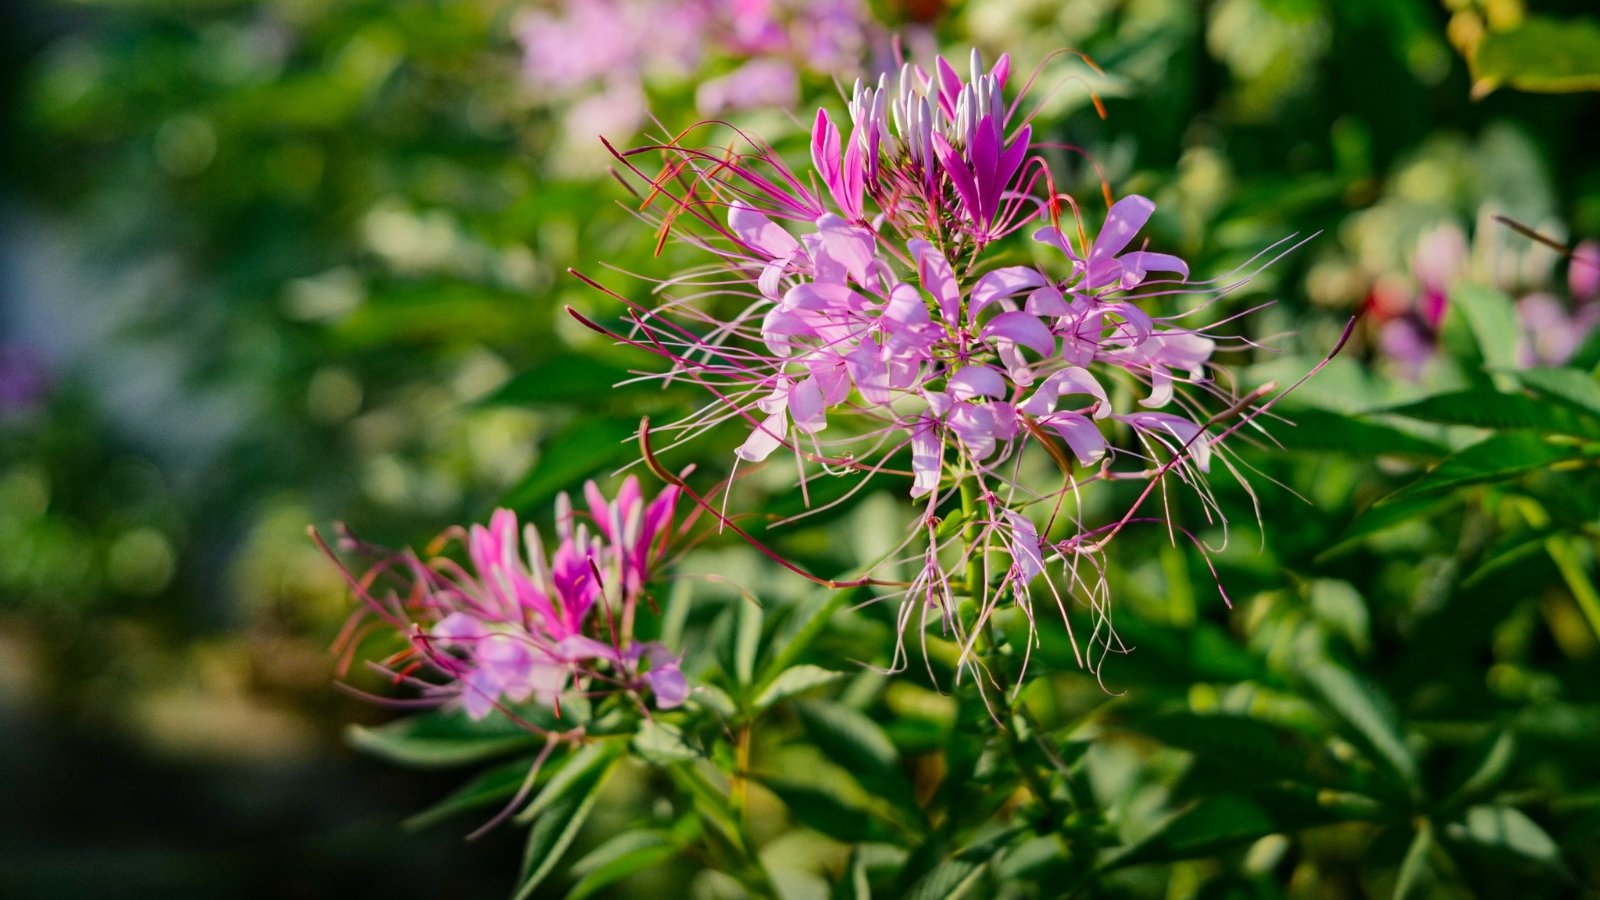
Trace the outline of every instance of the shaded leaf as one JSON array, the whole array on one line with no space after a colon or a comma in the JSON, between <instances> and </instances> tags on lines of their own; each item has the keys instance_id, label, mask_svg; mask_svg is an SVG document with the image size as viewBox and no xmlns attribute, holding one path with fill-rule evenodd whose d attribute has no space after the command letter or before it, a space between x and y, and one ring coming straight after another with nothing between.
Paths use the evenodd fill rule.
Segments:
<instances>
[{"instance_id":1,"label":"shaded leaf","mask_svg":"<svg viewBox=\"0 0 1600 900\"><path fill-rule=\"evenodd\" d=\"M499 766L480 774L436 804L406 819L403 826L412 829L422 829L457 814L498 802L510 801L526 779L535 759L530 757Z\"/></svg>"},{"instance_id":2,"label":"shaded leaf","mask_svg":"<svg viewBox=\"0 0 1600 900\"><path fill-rule=\"evenodd\" d=\"M755 664L759 652L762 629L764 621L764 613L760 605L751 599L745 599L739 602L736 616L737 628L734 649L734 674L739 685L748 688L754 682Z\"/></svg>"},{"instance_id":3,"label":"shaded leaf","mask_svg":"<svg viewBox=\"0 0 1600 900\"><path fill-rule=\"evenodd\" d=\"M915 883L905 897L909 900L952 900L969 895L987 871L987 864L961 859L951 859L941 862Z\"/></svg>"},{"instance_id":4,"label":"shaded leaf","mask_svg":"<svg viewBox=\"0 0 1600 900\"><path fill-rule=\"evenodd\" d=\"M655 830L628 830L601 844L572 865L571 872L579 878L567 895L568 900L581 900L635 873L659 864L677 855L679 849L670 834Z\"/></svg>"},{"instance_id":5,"label":"shaded leaf","mask_svg":"<svg viewBox=\"0 0 1600 900\"><path fill-rule=\"evenodd\" d=\"M543 441L541 454L532 468L503 498L502 504L522 512L549 501L562 491L571 489L587 478L593 477L630 458L636 451L630 440L637 428L637 423L630 420L584 417Z\"/></svg>"},{"instance_id":6,"label":"shaded leaf","mask_svg":"<svg viewBox=\"0 0 1600 900\"><path fill-rule=\"evenodd\" d=\"M356 748L392 762L423 768L450 767L481 761L539 744L543 740L499 715L474 722L461 712L436 712L407 718L373 728L351 725L346 730L347 739Z\"/></svg>"},{"instance_id":7,"label":"shaded leaf","mask_svg":"<svg viewBox=\"0 0 1600 900\"><path fill-rule=\"evenodd\" d=\"M1433 838L1431 829L1424 827L1417 831L1401 863L1392 896L1396 900L1410 900L1427 897L1436 886L1439 878L1432 861L1434 854L1442 852Z\"/></svg>"},{"instance_id":8,"label":"shaded leaf","mask_svg":"<svg viewBox=\"0 0 1600 900\"><path fill-rule=\"evenodd\" d=\"M1577 448L1553 444L1530 432L1510 432L1495 435L1465 448L1438 463L1415 481L1379 501L1384 504L1399 499L1440 492L1467 485L1507 480L1516 476L1566 461L1585 458Z\"/></svg>"},{"instance_id":9,"label":"shaded leaf","mask_svg":"<svg viewBox=\"0 0 1600 900\"><path fill-rule=\"evenodd\" d=\"M892 835L884 822L867 807L851 801L830 785L823 783L808 783L778 776L757 774L753 777L780 798L798 822L820 833L846 843L886 839Z\"/></svg>"},{"instance_id":10,"label":"shaded leaf","mask_svg":"<svg viewBox=\"0 0 1600 900\"><path fill-rule=\"evenodd\" d=\"M1498 430L1530 429L1542 432L1592 437L1600 436L1600 423L1560 406L1556 406L1519 394L1505 394L1485 389L1478 389L1433 396L1415 402L1384 410L1385 413L1435 423Z\"/></svg>"},{"instance_id":11,"label":"shaded leaf","mask_svg":"<svg viewBox=\"0 0 1600 900\"><path fill-rule=\"evenodd\" d=\"M795 704L802 722L810 738L826 756L847 770L867 790L886 799L918 820L922 817L909 783L901 767L898 752L880 727L860 712L836 703L808 701Z\"/></svg>"},{"instance_id":12,"label":"shaded leaf","mask_svg":"<svg viewBox=\"0 0 1600 900\"><path fill-rule=\"evenodd\" d=\"M1222 794L1204 798L1167 819L1144 838L1132 846L1112 854L1103 865L1109 868L1155 862L1167 862L1206 856L1226 848L1250 842L1279 830L1274 820L1258 803L1246 796L1238 794Z\"/></svg>"},{"instance_id":13,"label":"shaded leaf","mask_svg":"<svg viewBox=\"0 0 1600 900\"><path fill-rule=\"evenodd\" d=\"M563 786L558 798L549 803L533 821L526 846L522 868L514 900L525 900L552 872L581 829L597 800L606 776L612 769L616 755L608 752L604 765L584 766L579 775ZM541 799L556 787L554 778L541 795Z\"/></svg>"},{"instance_id":14,"label":"shaded leaf","mask_svg":"<svg viewBox=\"0 0 1600 900\"><path fill-rule=\"evenodd\" d=\"M1302 675L1319 700L1350 728L1355 739L1380 767L1391 774L1409 792L1414 793L1418 775L1415 761L1405 743L1399 727L1399 718L1388 699L1374 686L1360 682L1350 672L1330 663L1312 663L1302 669Z\"/></svg>"},{"instance_id":15,"label":"shaded leaf","mask_svg":"<svg viewBox=\"0 0 1600 900\"><path fill-rule=\"evenodd\" d=\"M538 365L515 375L481 401L481 405L536 405L549 404L568 405L588 399L606 397L617 390L616 384L633 376L627 370L585 354L565 354L545 360Z\"/></svg>"},{"instance_id":16,"label":"shaded leaf","mask_svg":"<svg viewBox=\"0 0 1600 900\"><path fill-rule=\"evenodd\" d=\"M1264 779L1285 779L1308 783L1315 783L1309 764L1316 750L1300 735L1248 716L1231 714L1206 715L1187 712L1175 712L1155 715L1130 723L1131 727L1170 746L1191 752L1211 763L1236 768Z\"/></svg>"},{"instance_id":17,"label":"shaded leaf","mask_svg":"<svg viewBox=\"0 0 1600 900\"><path fill-rule=\"evenodd\" d=\"M1305 408L1283 413L1289 422L1276 424L1270 428L1272 436L1288 450L1311 450L1363 455L1394 455L1436 457L1447 453L1447 448L1435 442L1409 434L1393 427L1325 410Z\"/></svg>"}]
</instances>

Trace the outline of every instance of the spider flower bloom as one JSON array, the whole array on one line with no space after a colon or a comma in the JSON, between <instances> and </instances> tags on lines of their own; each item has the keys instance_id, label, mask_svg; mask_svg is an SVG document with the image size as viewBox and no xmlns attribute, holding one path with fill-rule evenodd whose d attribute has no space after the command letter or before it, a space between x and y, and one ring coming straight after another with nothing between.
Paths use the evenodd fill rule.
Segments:
<instances>
[{"instance_id":1,"label":"spider flower bloom","mask_svg":"<svg viewBox=\"0 0 1600 900\"><path fill-rule=\"evenodd\" d=\"M1004 592L1027 608L1030 583L1056 563L1070 590L1097 605L1104 592L1094 564L1079 566L1136 514L1098 528L1028 518L1095 480L1176 477L1194 483L1212 515L1220 515L1200 482L1216 460L1223 435L1208 408L1247 418L1254 410L1218 386L1211 359L1219 349L1245 349L1251 342L1190 322L1233 284L1191 282L1183 259L1147 250L1137 239L1156 209L1145 197L1127 196L1113 204L1097 230L1052 186L1043 158L1029 156L1031 131L1014 126L1002 93L1010 75L1007 58L986 71L974 53L966 80L944 59L931 74L907 65L897 88L856 86L850 100L850 135L824 110L815 116L810 172L797 172L760 144L745 153L698 150L676 143L617 154L620 161L650 184L645 214L709 257L711 264L664 283L654 308L635 307L616 337L668 360L667 378L697 382L716 398L707 408L662 429L686 440L725 421L744 421L749 433L733 453L740 462L762 462L783 449L831 474L903 474L923 510L907 544L926 539L908 558L923 565L905 593L904 623L920 604L959 631L950 600L960 593L978 600L984 616ZM1064 469L1060 486L1046 487L1018 476L1022 453L1043 449ZM660 175L648 175L635 160L647 152L666 159ZM960 494L965 527L940 529ZM1013 559L1006 571L979 575L994 553ZM1032 225L1034 245L1019 238Z\"/></svg>"},{"instance_id":2,"label":"spider flower bloom","mask_svg":"<svg viewBox=\"0 0 1600 900\"><path fill-rule=\"evenodd\" d=\"M647 503L635 479L629 477L614 500L608 500L591 481L584 488L592 522L582 521L564 494L557 500L556 542L548 554L537 527L521 528L513 511L498 509L487 524L453 530L465 545L466 566L443 554L422 558L412 553L384 556L364 578L350 580L364 606L342 639L350 648L367 631L353 626L366 621L398 631L409 646L381 666L419 689L425 702L458 704L474 719L527 702L554 707L566 691L651 693L659 709L681 705L688 691L676 658L661 644L637 642L632 635L633 613L657 564L673 517L676 489L670 488Z\"/></svg>"}]
</instances>

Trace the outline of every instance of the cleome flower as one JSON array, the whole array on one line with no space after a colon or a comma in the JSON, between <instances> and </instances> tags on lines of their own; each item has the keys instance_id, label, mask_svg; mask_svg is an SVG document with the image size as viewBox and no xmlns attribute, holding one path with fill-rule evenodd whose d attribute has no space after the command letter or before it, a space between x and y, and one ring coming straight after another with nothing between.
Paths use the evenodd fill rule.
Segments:
<instances>
[{"instance_id":1,"label":"cleome flower","mask_svg":"<svg viewBox=\"0 0 1600 900\"><path fill-rule=\"evenodd\" d=\"M1143 196L1122 197L1092 233L1073 197L1055 191L1047 161L1031 152L1032 130L1003 99L1011 68L1005 56L987 70L974 52L965 79L943 58L929 71L906 64L896 83L853 88L848 138L825 109L814 117L810 172L790 170L773 150L752 142L745 153L694 149L679 141L616 154L648 187L643 214L708 257L709 264L662 283L653 307L631 306L628 326L612 329L580 320L669 362L664 378L694 382L713 394L714 402L660 431L685 441L726 422L743 420L749 434L734 451L736 463L761 463L782 449L796 457L803 491L810 475L905 476L922 509L902 548L921 571L902 587L901 624L935 613L969 654L978 632L1001 598L1013 598L1031 616L1031 584L1046 583L1064 614L1063 587L1103 616L1106 588L1096 554L1126 524L1163 518L1137 515L1150 490L1123 517L1097 526L1066 518L1064 500L1095 480L1141 479L1157 485L1170 475L1193 484L1212 515L1221 517L1203 486L1227 436L1260 412L1260 392L1240 400L1219 384L1212 358L1220 350L1254 346L1211 325L1191 325L1216 298L1243 281L1192 283L1182 258L1150 251L1137 239L1156 208ZM1053 489L1021 476L1024 454L1041 450L1053 458L1064 476ZM658 174L637 161L647 154L664 160ZM958 615L961 597L971 598L975 614ZM1012 561L990 572L995 557Z\"/></svg>"},{"instance_id":2,"label":"cleome flower","mask_svg":"<svg viewBox=\"0 0 1600 900\"><path fill-rule=\"evenodd\" d=\"M377 558L363 577L346 576L362 605L340 639L349 653L373 629L397 632L407 647L377 666L395 679L417 688L421 703L460 705L472 719L481 719L498 710L532 728L515 710L529 702L559 710L560 699L571 690L589 696L611 693L650 695L661 710L681 705L689 692L676 657L660 643L636 641L633 632L638 605L659 562L673 518L678 489L669 487L647 504L635 478L628 478L614 500L607 500L592 481L584 486L588 510L577 512L565 494L558 498L554 547L548 554L537 527L520 528L514 512L499 508L487 524L447 532L438 544L457 541L465 545L465 564L443 554L382 553L346 536L341 546Z\"/></svg>"}]
</instances>

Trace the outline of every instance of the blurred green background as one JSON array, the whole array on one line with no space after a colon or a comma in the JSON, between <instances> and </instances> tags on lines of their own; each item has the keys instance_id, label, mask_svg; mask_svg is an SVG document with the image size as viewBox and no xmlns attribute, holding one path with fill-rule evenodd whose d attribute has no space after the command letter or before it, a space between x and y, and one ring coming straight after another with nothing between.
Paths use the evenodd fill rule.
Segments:
<instances>
[{"instance_id":1,"label":"blurred green background","mask_svg":"<svg viewBox=\"0 0 1600 900\"><path fill-rule=\"evenodd\" d=\"M607 300L563 274L567 265L661 272L650 230L633 222L597 148L572 151L559 98L524 76L514 25L528 3L25 1L0 7L4 150L0 179L0 803L0 895L24 897L502 895L512 882L521 836L504 830L467 846L453 824L418 833L397 825L457 779L396 771L345 748L340 729L389 714L334 690L329 642L349 611L340 581L306 538L306 524L346 520L368 539L416 543L505 502L539 514L559 491L628 461L624 438L641 413L669 411L682 397L605 387L638 361L605 346L560 313L565 305L608 316ZM1278 301L1251 326L1286 350L1285 361L1243 360L1258 372L1303 370L1376 295L1415 290L1411 259L1426 228L1452 222L1482 241L1517 241L1479 218L1490 207L1566 241L1600 234L1600 103L1586 81L1478 56L1485 34L1515 32L1526 14L1593 24L1590 2L1380 0L974 0L966 3L876 3L872 15L910 40L1014 54L1020 72L1048 63L1041 97L1049 140L1086 149L1118 193L1146 193L1161 205L1154 236L1204 275L1224 271L1288 232L1320 236L1256 280L1232 302ZM1133 540L1120 559L1127 627L1150 642L1194 640L1194 672L1169 667L1159 648L1112 660L1103 674L1112 690L1193 699L1251 676L1206 665L1237 657L1270 666L1306 621L1339 642L1352 671L1385 684L1403 713L1445 729L1563 704L1523 759L1541 791L1594 795L1600 649L1557 553L1497 554L1554 520L1573 526L1568 568L1592 581L1597 487L1593 477L1526 486L1543 506L1469 496L1368 542L1350 523L1415 468L1314 438L1304 448L1250 458L1310 502L1259 479L1266 535L1246 523L1220 562L1235 611L1223 609L1200 562ZM1359 412L1451 387L1453 374L1398 379L1365 322L1342 360L1301 395L1310 412ZM704 71L650 82L653 110L668 129L695 122L694 79L728 71L738 61L712 57ZM1361 846L1332 837L1326 880L1300 896L1358 896ZM783 538L818 571L850 565L853 553L826 541L826 519ZM1561 835L1582 870L1552 896L1594 877L1600 803ZM735 116L794 148L796 118L770 111ZM1565 284L1565 266L1552 256L1509 290ZM1066 183L1095 198L1096 172L1062 154ZM1104 77L1047 58L1061 46L1087 51ZM805 72L805 97L836 98L832 78ZM871 523L878 497L838 514ZM1087 103L1086 82L1106 103L1104 120ZM1187 896L1178 878L1150 895Z\"/></svg>"}]
</instances>

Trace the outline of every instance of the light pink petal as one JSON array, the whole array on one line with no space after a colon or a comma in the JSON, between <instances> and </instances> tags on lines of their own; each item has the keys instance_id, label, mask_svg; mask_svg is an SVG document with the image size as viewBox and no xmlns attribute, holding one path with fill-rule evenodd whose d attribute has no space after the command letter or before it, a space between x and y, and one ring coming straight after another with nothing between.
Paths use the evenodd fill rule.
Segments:
<instances>
[{"instance_id":1,"label":"light pink petal","mask_svg":"<svg viewBox=\"0 0 1600 900\"><path fill-rule=\"evenodd\" d=\"M746 205L735 203L729 207L729 226L740 240L747 245L763 252L771 259L787 258L800 248L795 238L765 215Z\"/></svg>"},{"instance_id":2,"label":"light pink petal","mask_svg":"<svg viewBox=\"0 0 1600 900\"><path fill-rule=\"evenodd\" d=\"M1001 373L991 367L982 365L972 365L961 369L949 378L947 389L951 397L957 400L966 400L981 396L995 398L1005 397L1006 391L1005 380Z\"/></svg>"},{"instance_id":3,"label":"light pink petal","mask_svg":"<svg viewBox=\"0 0 1600 900\"><path fill-rule=\"evenodd\" d=\"M1038 317L1025 312L1015 311L1000 314L985 325L980 336L990 340L1005 340L1028 347L1045 358L1053 355L1055 348L1055 337Z\"/></svg>"},{"instance_id":4,"label":"light pink petal","mask_svg":"<svg viewBox=\"0 0 1600 900\"><path fill-rule=\"evenodd\" d=\"M1041 287L1049 283L1048 279L1034 268L1027 266L1012 266L993 271L981 276L972 291L969 303L969 316L975 318L981 310L992 302L1032 289Z\"/></svg>"},{"instance_id":5,"label":"light pink petal","mask_svg":"<svg viewBox=\"0 0 1600 900\"><path fill-rule=\"evenodd\" d=\"M959 325L960 293L950 264L938 250L927 242L920 239L914 239L907 242L907 247L917 261L920 281L923 289L935 298L944 321L951 326Z\"/></svg>"},{"instance_id":6,"label":"light pink petal","mask_svg":"<svg viewBox=\"0 0 1600 900\"><path fill-rule=\"evenodd\" d=\"M735 452L738 457L746 461L755 462L763 461L776 449L782 445L787 433L787 413L781 410L772 414L754 430Z\"/></svg>"}]
</instances>

